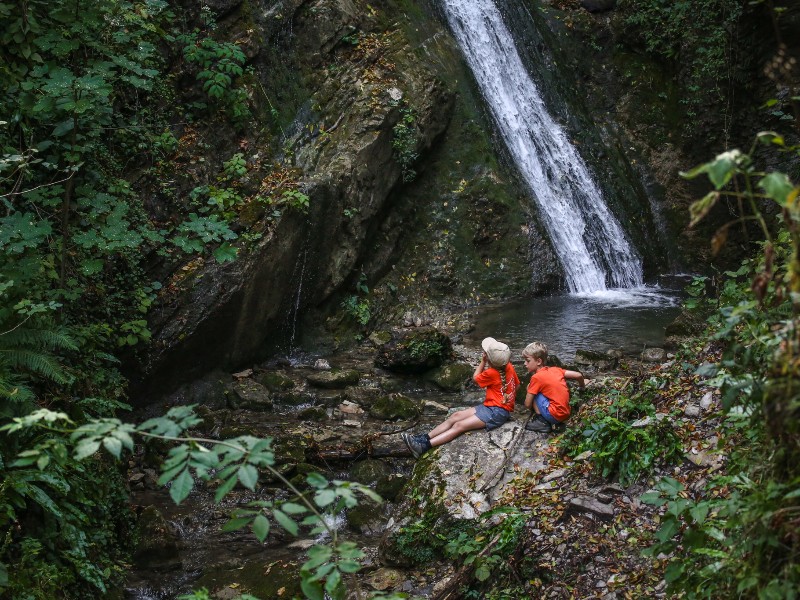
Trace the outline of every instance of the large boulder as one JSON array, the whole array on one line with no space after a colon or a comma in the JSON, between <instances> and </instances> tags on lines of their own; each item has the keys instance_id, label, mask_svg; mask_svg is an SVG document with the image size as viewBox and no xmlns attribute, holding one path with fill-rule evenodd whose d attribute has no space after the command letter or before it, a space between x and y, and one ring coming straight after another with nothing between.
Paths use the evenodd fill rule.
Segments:
<instances>
[{"instance_id":1,"label":"large boulder","mask_svg":"<svg viewBox=\"0 0 800 600\"><path fill-rule=\"evenodd\" d=\"M425 327L400 331L393 340L379 348L375 361L376 366L398 373L414 374L423 373L444 363L452 354L452 344L448 336L433 328Z\"/></svg>"},{"instance_id":2,"label":"large boulder","mask_svg":"<svg viewBox=\"0 0 800 600\"><path fill-rule=\"evenodd\" d=\"M419 459L391 525L382 538L380 549L382 562L390 565L407 566L427 556L426 547L441 537L430 535L433 531L445 537L459 527L459 522L474 520L490 509L519 471L537 472L546 464L547 443L538 448L534 442L542 440L542 434L526 431L520 422L512 421L489 433L484 430L469 432L444 445L425 454Z\"/></svg>"},{"instance_id":3,"label":"large boulder","mask_svg":"<svg viewBox=\"0 0 800 600\"><path fill-rule=\"evenodd\" d=\"M444 391L453 392L458 392L463 390L465 386L472 380L472 376L475 367L465 363L449 363L433 370L426 375L426 379L432 382Z\"/></svg>"}]
</instances>

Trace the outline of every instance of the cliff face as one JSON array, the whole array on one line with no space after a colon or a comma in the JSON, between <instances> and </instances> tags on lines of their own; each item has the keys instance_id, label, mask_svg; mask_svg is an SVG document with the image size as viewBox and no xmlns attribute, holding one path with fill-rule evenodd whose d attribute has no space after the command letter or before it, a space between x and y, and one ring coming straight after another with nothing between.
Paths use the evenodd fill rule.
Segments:
<instances>
[{"instance_id":1,"label":"cliff face","mask_svg":"<svg viewBox=\"0 0 800 600\"><path fill-rule=\"evenodd\" d=\"M175 194L186 196L199 179L211 180L235 151L244 154L250 171L246 177L259 200L238 211L238 260L223 264L198 260L161 269L167 282L150 320L154 341L135 377L145 388L188 380L214 367L237 368L276 353L312 349L407 320L409 313L430 321L442 308L463 307L494 298L553 293L563 289L561 270L526 191L507 158L472 79L432 0L259 0L215 0L219 37L234 41L245 51L249 72L242 78L253 117L235 126L218 119L175 127L181 133L205 139L203 161L187 161ZM685 233L687 203L697 195L676 173L694 162L671 136L680 121L670 112L636 104L647 100L645 84L626 84L633 64L665 91L654 96L665 108L678 103L668 76L620 42L620 9L591 13L574 2L500 2L524 59L548 96L548 108L566 129L599 180L614 212L627 226L651 277L696 256L699 241ZM183 102L193 100L191 84L175 65Z\"/></svg>"}]
</instances>

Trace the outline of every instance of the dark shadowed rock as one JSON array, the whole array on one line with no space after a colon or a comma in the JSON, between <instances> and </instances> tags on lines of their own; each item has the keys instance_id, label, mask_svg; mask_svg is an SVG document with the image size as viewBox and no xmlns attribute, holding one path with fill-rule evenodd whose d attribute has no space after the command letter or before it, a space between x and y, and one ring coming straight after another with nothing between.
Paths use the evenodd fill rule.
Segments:
<instances>
[{"instance_id":1,"label":"dark shadowed rock","mask_svg":"<svg viewBox=\"0 0 800 600\"><path fill-rule=\"evenodd\" d=\"M388 420L406 420L418 417L420 413L420 407L412 400L404 396L396 394L381 397L376 400L369 406L367 410L370 416L377 419Z\"/></svg>"},{"instance_id":2,"label":"dark shadowed rock","mask_svg":"<svg viewBox=\"0 0 800 600\"><path fill-rule=\"evenodd\" d=\"M424 372L441 365L452 355L452 344L448 336L432 328L419 328L400 332L395 339L379 348L375 363L378 366L394 372L411 374Z\"/></svg>"},{"instance_id":3,"label":"dark shadowed rock","mask_svg":"<svg viewBox=\"0 0 800 600\"><path fill-rule=\"evenodd\" d=\"M609 11L616 7L616 0L581 0L581 6L588 11L593 13Z\"/></svg>"},{"instance_id":4,"label":"dark shadowed rock","mask_svg":"<svg viewBox=\"0 0 800 600\"><path fill-rule=\"evenodd\" d=\"M262 385L257 382L250 379L243 379L230 384L230 389L232 393L232 402L236 408L244 408L252 410L270 410L273 406L269 391Z\"/></svg>"},{"instance_id":5,"label":"dark shadowed rock","mask_svg":"<svg viewBox=\"0 0 800 600\"><path fill-rule=\"evenodd\" d=\"M457 392L462 390L466 384L470 382L474 371L474 367L465 363L450 363L435 369L427 374L426 378L445 391Z\"/></svg>"}]
</instances>

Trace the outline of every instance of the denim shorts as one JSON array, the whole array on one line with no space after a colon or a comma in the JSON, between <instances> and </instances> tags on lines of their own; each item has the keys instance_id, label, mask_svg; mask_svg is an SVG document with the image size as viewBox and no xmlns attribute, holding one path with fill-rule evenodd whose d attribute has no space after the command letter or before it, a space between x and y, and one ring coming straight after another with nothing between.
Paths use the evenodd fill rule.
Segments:
<instances>
[{"instance_id":1,"label":"denim shorts","mask_svg":"<svg viewBox=\"0 0 800 600\"><path fill-rule=\"evenodd\" d=\"M534 400L540 412L542 417L548 422L554 425L561 423L561 421L557 420L551 415L549 410L550 400L541 393L539 393L535 396Z\"/></svg>"},{"instance_id":2,"label":"denim shorts","mask_svg":"<svg viewBox=\"0 0 800 600\"><path fill-rule=\"evenodd\" d=\"M488 407L482 404L475 408L475 413L478 418L486 424L487 431L490 431L504 424L510 417L510 412L500 407L494 406Z\"/></svg>"}]
</instances>

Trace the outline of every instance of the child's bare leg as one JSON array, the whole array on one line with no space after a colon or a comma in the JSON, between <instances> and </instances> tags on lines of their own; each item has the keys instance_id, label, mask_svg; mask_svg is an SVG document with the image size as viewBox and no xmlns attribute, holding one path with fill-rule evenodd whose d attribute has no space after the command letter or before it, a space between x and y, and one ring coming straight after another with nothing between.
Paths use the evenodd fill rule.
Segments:
<instances>
[{"instance_id":1,"label":"child's bare leg","mask_svg":"<svg viewBox=\"0 0 800 600\"><path fill-rule=\"evenodd\" d=\"M435 437L450 429L455 423L475 415L475 408L468 408L454 413L447 418L446 420L429 432L428 436L431 440Z\"/></svg>"},{"instance_id":2,"label":"child's bare leg","mask_svg":"<svg viewBox=\"0 0 800 600\"><path fill-rule=\"evenodd\" d=\"M474 414L474 409L471 409L473 414L453 422L451 426L443 432L435 436L431 436L431 446L434 447L444 444L459 436L467 431L485 428L486 424Z\"/></svg>"}]
</instances>

